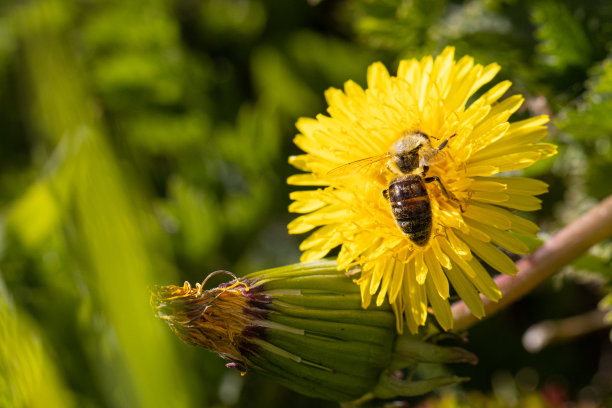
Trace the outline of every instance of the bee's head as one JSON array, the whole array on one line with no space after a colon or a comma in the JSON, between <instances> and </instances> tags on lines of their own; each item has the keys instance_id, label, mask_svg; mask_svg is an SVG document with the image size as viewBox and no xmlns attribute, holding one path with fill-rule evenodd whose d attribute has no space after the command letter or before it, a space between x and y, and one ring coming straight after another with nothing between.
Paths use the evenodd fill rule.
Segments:
<instances>
[{"instance_id":1,"label":"bee's head","mask_svg":"<svg viewBox=\"0 0 612 408\"><path fill-rule=\"evenodd\" d=\"M389 151L392 167L395 167L400 174L409 174L419 167L420 161L419 150L424 147L428 148L431 146L428 137L424 133L418 132L406 132L403 137L402 137L393 143Z\"/></svg>"}]
</instances>

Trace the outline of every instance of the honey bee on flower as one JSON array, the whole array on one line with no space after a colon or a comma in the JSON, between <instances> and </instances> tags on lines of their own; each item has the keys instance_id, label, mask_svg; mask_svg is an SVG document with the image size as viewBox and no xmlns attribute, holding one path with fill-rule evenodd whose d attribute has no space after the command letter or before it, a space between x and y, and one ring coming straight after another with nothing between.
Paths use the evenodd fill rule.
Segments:
<instances>
[{"instance_id":1,"label":"honey bee on flower","mask_svg":"<svg viewBox=\"0 0 612 408\"><path fill-rule=\"evenodd\" d=\"M425 246L430 237L432 226L432 217L430 201L424 183L438 182L440 189L448 199L457 200L449 194L438 176L426 176L430 164L434 162L434 158L439 157L443 154L442 149L447 145L448 139L437 148L432 149L428 135L418 132L406 132L400 139L393 143L389 152L385 155L359 160L340 167L331 171L330 174L349 174L350 171L357 170L364 166L378 162L384 159L388 161L387 168L398 177L392 179L387 189L383 190L383 195L389 202L393 216L398 226L416 245Z\"/></svg>"},{"instance_id":2,"label":"honey bee on flower","mask_svg":"<svg viewBox=\"0 0 612 408\"><path fill-rule=\"evenodd\" d=\"M453 328L449 304L450 284L477 318L485 315L479 293L492 300L498 300L502 294L480 261L505 274L516 274L516 266L498 247L517 254L526 254L529 248L514 234L533 236L539 230L535 224L515 214L514 210L532 211L540 208L540 200L534 197L547 191L546 183L525 177L501 177L499 173L525 168L556 153L555 145L538 142L547 135L545 115L510 123L509 118L522 105L523 97L516 95L500 100L512 83L504 81L490 88L468 105L469 101L479 89L492 80L500 68L496 63L483 67L467 56L455 62L453 47L448 47L437 57L401 61L396 76L391 76L381 62L369 66L366 90L351 81L345 82L344 91L331 88L326 93L329 116L319 115L315 119L303 118L296 123L300 133L294 141L306 154L290 157L290 163L306 173L289 177L289 184L319 188L293 192L290 211L303 214L289 224L289 233L313 232L301 244L302 262L324 258L333 249L340 246L337 262L340 270L360 265L361 273L356 282L360 285L363 306L367 307L374 298L378 306L388 299L398 317L397 328L401 333L404 320L412 333L425 323L429 306L443 329Z\"/></svg>"}]
</instances>

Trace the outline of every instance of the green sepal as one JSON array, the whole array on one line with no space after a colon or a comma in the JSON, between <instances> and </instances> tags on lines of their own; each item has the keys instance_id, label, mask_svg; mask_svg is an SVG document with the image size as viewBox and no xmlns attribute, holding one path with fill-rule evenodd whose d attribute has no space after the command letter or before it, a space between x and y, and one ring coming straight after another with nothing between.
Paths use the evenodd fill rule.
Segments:
<instances>
[{"instance_id":1,"label":"green sepal","mask_svg":"<svg viewBox=\"0 0 612 408\"><path fill-rule=\"evenodd\" d=\"M321 320L341 323L348 322L370 326L385 328L395 325L395 316L391 313L387 311L375 309L341 310L317 309L300 307L287 304L273 300L272 303L274 310L292 316L315 320Z\"/></svg>"},{"instance_id":2,"label":"green sepal","mask_svg":"<svg viewBox=\"0 0 612 408\"><path fill-rule=\"evenodd\" d=\"M359 294L358 287L356 287L357 291L352 294L321 294L321 290L315 291L302 290L300 294L293 294L273 293L275 300L297 306L307 307L313 307L321 309L351 309L349 310L361 309L361 295ZM386 303L378 310L392 310Z\"/></svg>"},{"instance_id":3,"label":"green sepal","mask_svg":"<svg viewBox=\"0 0 612 408\"><path fill-rule=\"evenodd\" d=\"M364 394L376 384L378 377L373 375L367 378L328 370L314 366L305 361L298 362L262 348L253 356L249 358L254 364L270 375L288 380L284 382L289 388L296 390L310 390L307 394L315 397L339 401L349 401L357 398Z\"/></svg>"},{"instance_id":4,"label":"green sepal","mask_svg":"<svg viewBox=\"0 0 612 408\"><path fill-rule=\"evenodd\" d=\"M435 344L427 342L408 334L405 334L398 337L396 342L392 360L391 369L399 369L419 363L462 363L477 364L478 358L473 354L459 347L439 346Z\"/></svg>"},{"instance_id":5,"label":"green sepal","mask_svg":"<svg viewBox=\"0 0 612 408\"><path fill-rule=\"evenodd\" d=\"M389 364L393 341L383 345L375 345L363 342L337 340L332 338L309 335L299 335L269 328L266 339L271 344L312 363L325 367L335 372L339 372L361 377L375 378Z\"/></svg>"},{"instance_id":6,"label":"green sepal","mask_svg":"<svg viewBox=\"0 0 612 408\"><path fill-rule=\"evenodd\" d=\"M259 356L252 356L251 360L255 366L255 370L259 373L263 374L275 381L299 393L316 398L321 398L336 401L349 401L355 398L352 395L345 392L341 389L335 389L327 385L320 382L310 380L306 381L301 375L296 375L293 370L287 368L285 362L279 366L265 357ZM260 368L258 364L263 364L265 369Z\"/></svg>"},{"instance_id":7,"label":"green sepal","mask_svg":"<svg viewBox=\"0 0 612 408\"><path fill-rule=\"evenodd\" d=\"M322 260L306 263L295 264L254 272L244 277L250 280L257 280L263 282L286 279L293 277L300 277L312 275L318 275L322 274L329 275L344 275L344 271L338 271L336 262L332 260Z\"/></svg>"},{"instance_id":8,"label":"green sepal","mask_svg":"<svg viewBox=\"0 0 612 408\"><path fill-rule=\"evenodd\" d=\"M386 345L391 344L394 340L396 335L394 327L384 328L348 323L342 323L308 319L290 316L273 312L268 316L269 320L289 326L303 329L308 333L340 340L353 341L358 341L375 345Z\"/></svg>"},{"instance_id":9,"label":"green sepal","mask_svg":"<svg viewBox=\"0 0 612 408\"><path fill-rule=\"evenodd\" d=\"M405 396L403 397L422 395L441 387L455 384L469 380L469 378L452 376L446 376L436 377L424 380L403 380L395 376L393 372L389 371L385 371L381 377L379 382L372 392L375 397L384 399L393 398L400 396Z\"/></svg>"},{"instance_id":10,"label":"green sepal","mask_svg":"<svg viewBox=\"0 0 612 408\"><path fill-rule=\"evenodd\" d=\"M330 293L355 293L357 285L345 276L336 274L319 274L315 275L296 277L291 277L280 280L272 280L262 283L266 291L282 289L285 290L305 290L310 289Z\"/></svg>"}]
</instances>

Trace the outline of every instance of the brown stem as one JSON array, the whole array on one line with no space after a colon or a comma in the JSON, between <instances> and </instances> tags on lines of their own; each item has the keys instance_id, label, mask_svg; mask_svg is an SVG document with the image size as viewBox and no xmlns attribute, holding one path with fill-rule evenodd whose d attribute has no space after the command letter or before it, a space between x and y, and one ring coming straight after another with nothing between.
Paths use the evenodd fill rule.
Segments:
<instances>
[{"instance_id":1,"label":"brown stem","mask_svg":"<svg viewBox=\"0 0 612 408\"><path fill-rule=\"evenodd\" d=\"M504 295L498 303L490 301L482 296L487 317L506 307L529 292L535 287L559 271L564 266L570 263L596 243L612 235L612 195L585 214L558 232L544 243L537 251L517 262L518 274L514 276L499 275L494 279ZM477 323L478 319L473 316L463 301L458 301L451 306L454 319L454 330L459 331L464 330Z\"/></svg>"},{"instance_id":2,"label":"brown stem","mask_svg":"<svg viewBox=\"0 0 612 408\"><path fill-rule=\"evenodd\" d=\"M583 314L563 319L542 321L529 327L523 336L522 342L524 346L529 352L534 353L538 352L552 343L569 340L610 326L612 322L607 322L605 317L610 311L595 309Z\"/></svg>"}]
</instances>

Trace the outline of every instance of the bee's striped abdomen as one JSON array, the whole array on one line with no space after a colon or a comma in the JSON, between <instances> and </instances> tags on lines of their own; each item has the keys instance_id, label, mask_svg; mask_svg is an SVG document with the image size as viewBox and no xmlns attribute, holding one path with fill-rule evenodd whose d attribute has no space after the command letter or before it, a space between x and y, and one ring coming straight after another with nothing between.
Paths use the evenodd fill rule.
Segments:
<instances>
[{"instance_id":1,"label":"bee's striped abdomen","mask_svg":"<svg viewBox=\"0 0 612 408\"><path fill-rule=\"evenodd\" d=\"M401 230L416 244L423 247L428 241L431 234L432 224L432 215L429 197L422 178L414 175L399 177L391 181L388 191L388 196L393 216Z\"/></svg>"}]
</instances>

